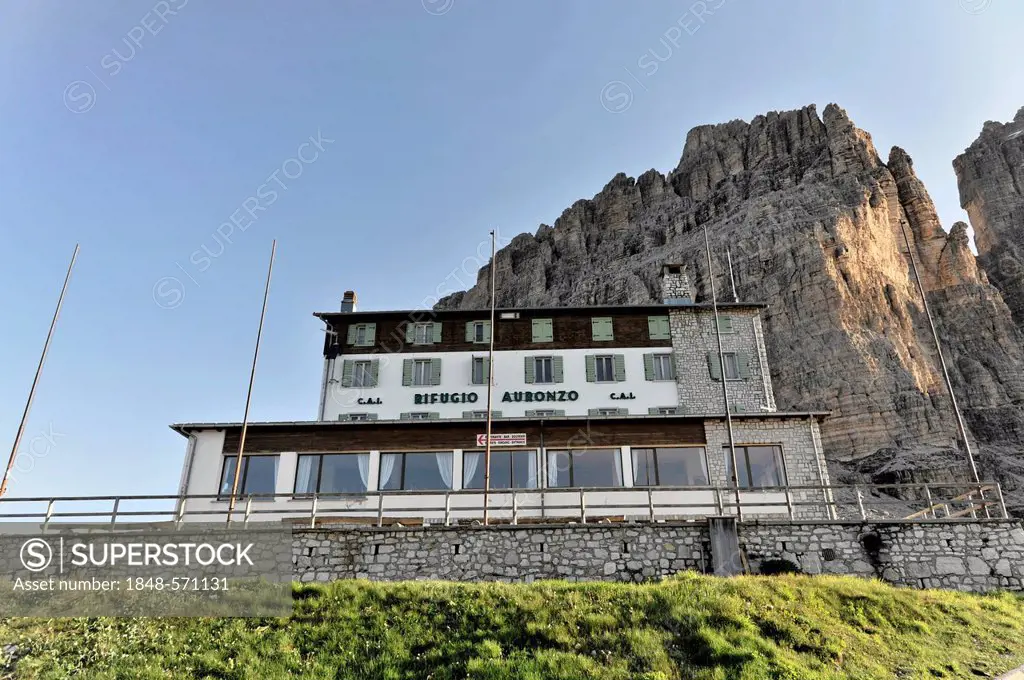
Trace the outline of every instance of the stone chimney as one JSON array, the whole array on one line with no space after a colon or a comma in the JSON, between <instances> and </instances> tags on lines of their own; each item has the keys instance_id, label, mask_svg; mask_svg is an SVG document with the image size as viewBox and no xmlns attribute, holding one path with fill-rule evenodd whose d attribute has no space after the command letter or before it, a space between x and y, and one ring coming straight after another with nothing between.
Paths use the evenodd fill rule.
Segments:
<instances>
[{"instance_id":1,"label":"stone chimney","mask_svg":"<svg viewBox=\"0 0 1024 680\"><path fill-rule=\"evenodd\" d=\"M664 304L693 304L693 290L684 266L679 264L665 264L662 268L662 296Z\"/></svg>"},{"instance_id":2,"label":"stone chimney","mask_svg":"<svg viewBox=\"0 0 1024 680\"><path fill-rule=\"evenodd\" d=\"M342 298L340 312L356 312L356 307L357 297L355 292L350 290L351 291L345 291Z\"/></svg>"}]
</instances>

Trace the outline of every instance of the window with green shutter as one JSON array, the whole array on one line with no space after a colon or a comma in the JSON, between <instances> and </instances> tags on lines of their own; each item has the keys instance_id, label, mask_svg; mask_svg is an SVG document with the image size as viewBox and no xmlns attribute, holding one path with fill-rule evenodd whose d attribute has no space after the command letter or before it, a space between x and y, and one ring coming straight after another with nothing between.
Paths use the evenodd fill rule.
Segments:
<instances>
[{"instance_id":1,"label":"window with green shutter","mask_svg":"<svg viewBox=\"0 0 1024 680\"><path fill-rule=\"evenodd\" d=\"M628 415L628 408L590 408L588 411L588 415L593 416L615 416Z\"/></svg>"},{"instance_id":2,"label":"window with green shutter","mask_svg":"<svg viewBox=\"0 0 1024 680\"><path fill-rule=\"evenodd\" d=\"M708 352L708 358L709 372L712 380L717 381L722 380L723 372L726 380L749 380L750 376L749 361L749 355L742 352L724 352L725 361L724 370L717 352Z\"/></svg>"},{"instance_id":3,"label":"window with green shutter","mask_svg":"<svg viewBox=\"0 0 1024 680\"><path fill-rule=\"evenodd\" d=\"M435 386L441 383L441 358L434 358L430 359L431 365L431 373L430 384Z\"/></svg>"},{"instance_id":4,"label":"window with green shutter","mask_svg":"<svg viewBox=\"0 0 1024 680\"><path fill-rule=\"evenodd\" d=\"M613 321L611 317L592 317L592 337L593 341L610 341L614 340L613 329Z\"/></svg>"},{"instance_id":5,"label":"window with green shutter","mask_svg":"<svg viewBox=\"0 0 1024 680\"><path fill-rule=\"evenodd\" d=\"M718 320L719 331L723 334L729 334L734 333L733 317L729 316L719 315Z\"/></svg>"},{"instance_id":6,"label":"window with green shutter","mask_svg":"<svg viewBox=\"0 0 1024 680\"><path fill-rule=\"evenodd\" d=\"M672 358L672 354L657 354L652 353L644 355L645 376L645 380L652 381L662 381L674 379L674 372Z\"/></svg>"},{"instance_id":7,"label":"window with green shutter","mask_svg":"<svg viewBox=\"0 0 1024 680\"><path fill-rule=\"evenodd\" d=\"M489 382L490 376L490 370L489 359L486 357L473 357L471 363L471 384L478 385L485 385Z\"/></svg>"},{"instance_id":8,"label":"window with green shutter","mask_svg":"<svg viewBox=\"0 0 1024 680\"><path fill-rule=\"evenodd\" d=\"M364 324L354 324L349 326L347 330L347 344L355 346L373 346L375 343L375 335L376 323L366 323Z\"/></svg>"},{"instance_id":9,"label":"window with green shutter","mask_svg":"<svg viewBox=\"0 0 1024 680\"><path fill-rule=\"evenodd\" d=\"M548 318L532 319L532 342L536 343L553 341L553 324L552 319Z\"/></svg>"},{"instance_id":10,"label":"window with green shutter","mask_svg":"<svg viewBox=\"0 0 1024 680\"><path fill-rule=\"evenodd\" d=\"M406 325L406 342L409 344L420 345L441 343L442 338L442 324L439 322L426 322L418 323L408 322Z\"/></svg>"},{"instance_id":11,"label":"window with green shutter","mask_svg":"<svg viewBox=\"0 0 1024 680\"><path fill-rule=\"evenodd\" d=\"M359 360L355 361L347 360L343 362L343 373L341 382L343 387L360 387L365 388L377 386L377 378L379 370L379 360Z\"/></svg>"},{"instance_id":12,"label":"window with green shutter","mask_svg":"<svg viewBox=\"0 0 1024 680\"><path fill-rule=\"evenodd\" d=\"M525 375L524 380L527 384L542 384L560 382L562 359L561 357L524 357L524 371Z\"/></svg>"},{"instance_id":13,"label":"window with green shutter","mask_svg":"<svg viewBox=\"0 0 1024 680\"><path fill-rule=\"evenodd\" d=\"M613 355L614 381L621 382L626 380L625 367L625 356L621 354Z\"/></svg>"},{"instance_id":14,"label":"window with green shutter","mask_svg":"<svg viewBox=\"0 0 1024 680\"><path fill-rule=\"evenodd\" d=\"M654 340L667 340L671 339L669 316L648 316L649 339Z\"/></svg>"},{"instance_id":15,"label":"window with green shutter","mask_svg":"<svg viewBox=\"0 0 1024 680\"><path fill-rule=\"evenodd\" d=\"M471 321L466 323L466 334L465 336L466 342L481 344L490 342L491 332L490 321Z\"/></svg>"},{"instance_id":16,"label":"window with green shutter","mask_svg":"<svg viewBox=\"0 0 1024 680\"><path fill-rule=\"evenodd\" d=\"M561 409L538 409L534 410L525 410L525 417L546 417L565 416L566 414L565 410Z\"/></svg>"}]
</instances>

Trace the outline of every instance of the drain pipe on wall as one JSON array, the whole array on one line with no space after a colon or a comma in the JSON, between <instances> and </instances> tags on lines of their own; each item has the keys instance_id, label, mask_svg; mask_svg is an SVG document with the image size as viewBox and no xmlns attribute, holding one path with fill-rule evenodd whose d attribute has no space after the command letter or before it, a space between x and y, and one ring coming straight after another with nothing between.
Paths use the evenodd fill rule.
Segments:
<instances>
[{"instance_id":1,"label":"drain pipe on wall","mask_svg":"<svg viewBox=\"0 0 1024 680\"><path fill-rule=\"evenodd\" d=\"M729 397L725 368L724 354L717 303L713 269L706 223L703 228L708 268L708 272L714 319L714 325L717 342L721 379L725 410L725 414L732 471L731 479L735 496L737 520L742 522L742 513L738 477L738 471Z\"/></svg>"}]
</instances>

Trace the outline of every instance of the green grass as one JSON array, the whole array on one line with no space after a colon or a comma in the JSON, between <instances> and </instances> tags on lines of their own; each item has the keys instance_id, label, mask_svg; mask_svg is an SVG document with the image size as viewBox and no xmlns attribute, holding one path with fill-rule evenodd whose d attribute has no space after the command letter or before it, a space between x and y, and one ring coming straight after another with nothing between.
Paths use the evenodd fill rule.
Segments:
<instances>
[{"instance_id":1,"label":"green grass","mask_svg":"<svg viewBox=\"0 0 1024 680\"><path fill-rule=\"evenodd\" d=\"M688 574L649 585L542 583L532 585L464 584L429 582L386 584L347 580L323 586L296 586L296 612L288 619L0 619L0 645L19 645L19 661L5 670L0 660L0 678L291 678L535 680L547 679L654 680L684 679L955 678L989 677L1024 663L1024 600L1008 594L985 596L891 588L878 582L850 578L792 576L722 579Z\"/></svg>"}]
</instances>

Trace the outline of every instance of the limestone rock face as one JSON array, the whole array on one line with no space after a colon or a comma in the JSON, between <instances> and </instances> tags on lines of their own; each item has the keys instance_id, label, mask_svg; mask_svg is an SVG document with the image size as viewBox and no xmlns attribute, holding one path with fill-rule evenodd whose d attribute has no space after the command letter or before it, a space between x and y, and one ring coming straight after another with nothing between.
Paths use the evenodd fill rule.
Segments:
<instances>
[{"instance_id":1,"label":"limestone rock face","mask_svg":"<svg viewBox=\"0 0 1024 680\"><path fill-rule=\"evenodd\" d=\"M577 201L551 225L517 237L495 257L498 305L577 305L642 303L661 299L658 275L663 262L686 265L698 300L709 299L710 290L702 229L709 230L716 287L722 300L732 297L725 251L731 250L738 299L769 302L764 318L772 376L780 409L826 409L834 413L822 430L826 452L833 461L882 460L887 472L920 469L917 458L923 456L958 480L966 480L963 454L957 451L957 428L910 263L908 240L938 327L955 389L966 412L974 441L993 454L982 457L986 472L1024 468L1007 447L1024 443L1024 340L1001 293L989 284L968 246L966 225L958 222L947 234L907 152L895 147L883 163L867 133L854 126L843 109L831 103L820 117L814 106L690 130L678 166L666 175L651 169L635 179L619 173L593 199ZM481 269L476 287L441 300L437 308L486 308L488 301L489 268ZM1002 182L993 191L1005 200L1019 184ZM1024 264L1024 234L1017 205L1017 239ZM1024 315L1024 280L1021 276L1020 309Z\"/></svg>"}]
</instances>

